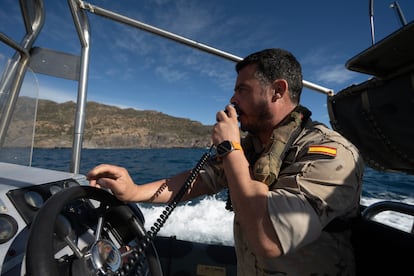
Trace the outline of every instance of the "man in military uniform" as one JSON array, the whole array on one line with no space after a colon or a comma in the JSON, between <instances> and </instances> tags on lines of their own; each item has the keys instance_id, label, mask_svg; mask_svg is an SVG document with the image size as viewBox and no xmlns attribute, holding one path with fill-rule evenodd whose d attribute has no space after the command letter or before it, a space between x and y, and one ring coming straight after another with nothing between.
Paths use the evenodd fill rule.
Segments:
<instances>
[{"instance_id":1,"label":"man in military uniform","mask_svg":"<svg viewBox=\"0 0 414 276\"><path fill-rule=\"evenodd\" d=\"M212 139L217 149L217 156L206 165L182 200L186 200L205 194L213 194L225 188L229 191L228 207L235 213L234 226L235 247L238 261L238 275L355 275L355 267L348 224L358 215L363 169L363 162L356 148L342 136L325 126L310 119L311 112L299 104L302 87L302 74L300 65L292 54L282 49L268 49L250 55L236 65L238 75L233 95L225 111L219 111L216 115L217 122L213 128ZM108 165L98 165L87 174L92 186L110 188L120 200L134 202L167 202L173 198L190 172L184 172L173 177L137 186L124 168ZM238 121L242 130L249 134L241 140Z\"/></svg>"}]
</instances>

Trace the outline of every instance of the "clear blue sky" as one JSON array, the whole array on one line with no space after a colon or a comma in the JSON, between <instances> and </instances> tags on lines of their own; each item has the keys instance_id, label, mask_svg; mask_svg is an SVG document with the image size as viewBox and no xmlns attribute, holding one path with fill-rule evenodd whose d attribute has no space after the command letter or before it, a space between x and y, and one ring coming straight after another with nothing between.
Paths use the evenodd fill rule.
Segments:
<instances>
[{"instance_id":1,"label":"clear blue sky","mask_svg":"<svg viewBox=\"0 0 414 276\"><path fill-rule=\"evenodd\" d=\"M128 16L143 22L233 54L242 57L264 48L279 47L291 51L301 63L305 80L330 88L337 92L354 83L358 83L370 77L346 70L344 64L350 58L371 45L371 36L368 11L369 1L363 0L334 1L330 0L304 1L279 1L275 0L261 1L211 0L207 1L173 0L95 0L90 3ZM181 45L145 32L103 18L89 13L90 27L92 37L88 91L88 100L123 107L131 107L141 110L156 110L173 116L187 118L207 124L214 124L216 111L224 107L232 95L235 77L234 63ZM46 20L42 35L35 41L36 46L77 54L81 51L66 1L44 0L46 11ZM39 97L61 102L76 99L77 83L72 81L61 82L54 78L39 76ZM19 41L23 38L23 25L19 18L20 11L16 0L0 0L0 28L7 35ZM377 41L389 34L401 25L394 10L389 7L392 1L374 1L375 32ZM314 119L329 124L326 108L326 95L304 89L302 96L302 104L311 108ZM399 3L408 22L414 19L414 0L400 0ZM0 52L0 65L4 66L6 59Z\"/></svg>"}]
</instances>

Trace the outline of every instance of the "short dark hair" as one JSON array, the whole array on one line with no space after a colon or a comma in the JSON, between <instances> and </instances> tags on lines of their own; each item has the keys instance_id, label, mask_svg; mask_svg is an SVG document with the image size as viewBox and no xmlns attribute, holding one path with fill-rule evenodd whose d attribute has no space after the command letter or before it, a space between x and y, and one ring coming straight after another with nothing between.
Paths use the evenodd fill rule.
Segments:
<instances>
[{"instance_id":1,"label":"short dark hair","mask_svg":"<svg viewBox=\"0 0 414 276\"><path fill-rule=\"evenodd\" d=\"M297 104L299 103L303 86L302 77L302 71L301 66L293 54L285 50L277 48L273 48L271 49L266 49L249 55L236 64L236 72L239 73L241 69L248 65L253 64L257 65L256 77L264 84L269 84L277 79L285 79L289 86L290 99Z\"/></svg>"}]
</instances>

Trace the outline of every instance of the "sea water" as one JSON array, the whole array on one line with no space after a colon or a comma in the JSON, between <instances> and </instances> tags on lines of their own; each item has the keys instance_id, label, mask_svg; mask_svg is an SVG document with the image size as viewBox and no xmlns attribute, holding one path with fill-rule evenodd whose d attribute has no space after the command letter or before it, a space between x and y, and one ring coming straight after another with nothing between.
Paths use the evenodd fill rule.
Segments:
<instances>
[{"instance_id":1,"label":"sea water","mask_svg":"<svg viewBox=\"0 0 414 276\"><path fill-rule=\"evenodd\" d=\"M209 149L179 148L172 149L87 149L82 152L80 173L85 174L96 165L103 163L108 163L125 167L130 172L131 176L137 184L168 177L184 170L193 168L197 163L199 159ZM174 236L180 239L210 243L218 243L228 245L233 245L233 234L232 229L233 213L225 209L225 194L221 193L217 195L201 197L191 202L179 204L168 219L158 234L164 236ZM363 182L363 190L361 204L368 205L381 200L390 200L414 204L414 175L378 172L368 167L365 172ZM34 149L32 166L66 171L70 170L70 149ZM411 231L413 221L411 216L389 212L383 212L376 217L376 219L407 232ZM145 217L145 226L148 230L154 223L165 208L163 205L138 204Z\"/></svg>"}]
</instances>

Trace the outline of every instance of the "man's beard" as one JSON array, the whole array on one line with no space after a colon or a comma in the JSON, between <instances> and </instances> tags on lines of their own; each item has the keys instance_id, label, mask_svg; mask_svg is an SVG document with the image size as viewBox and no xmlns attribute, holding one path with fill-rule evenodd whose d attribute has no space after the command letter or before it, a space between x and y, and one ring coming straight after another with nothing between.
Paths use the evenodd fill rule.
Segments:
<instances>
[{"instance_id":1,"label":"man's beard","mask_svg":"<svg viewBox=\"0 0 414 276\"><path fill-rule=\"evenodd\" d=\"M250 121L244 124L240 121L240 126L242 131L246 131L252 134L257 134L263 131L263 130L267 130L270 127L274 127L269 125L269 122L273 116L269 109L267 101L264 100L257 105L256 105L255 109L258 110L258 113L255 120L254 121Z\"/></svg>"}]
</instances>

